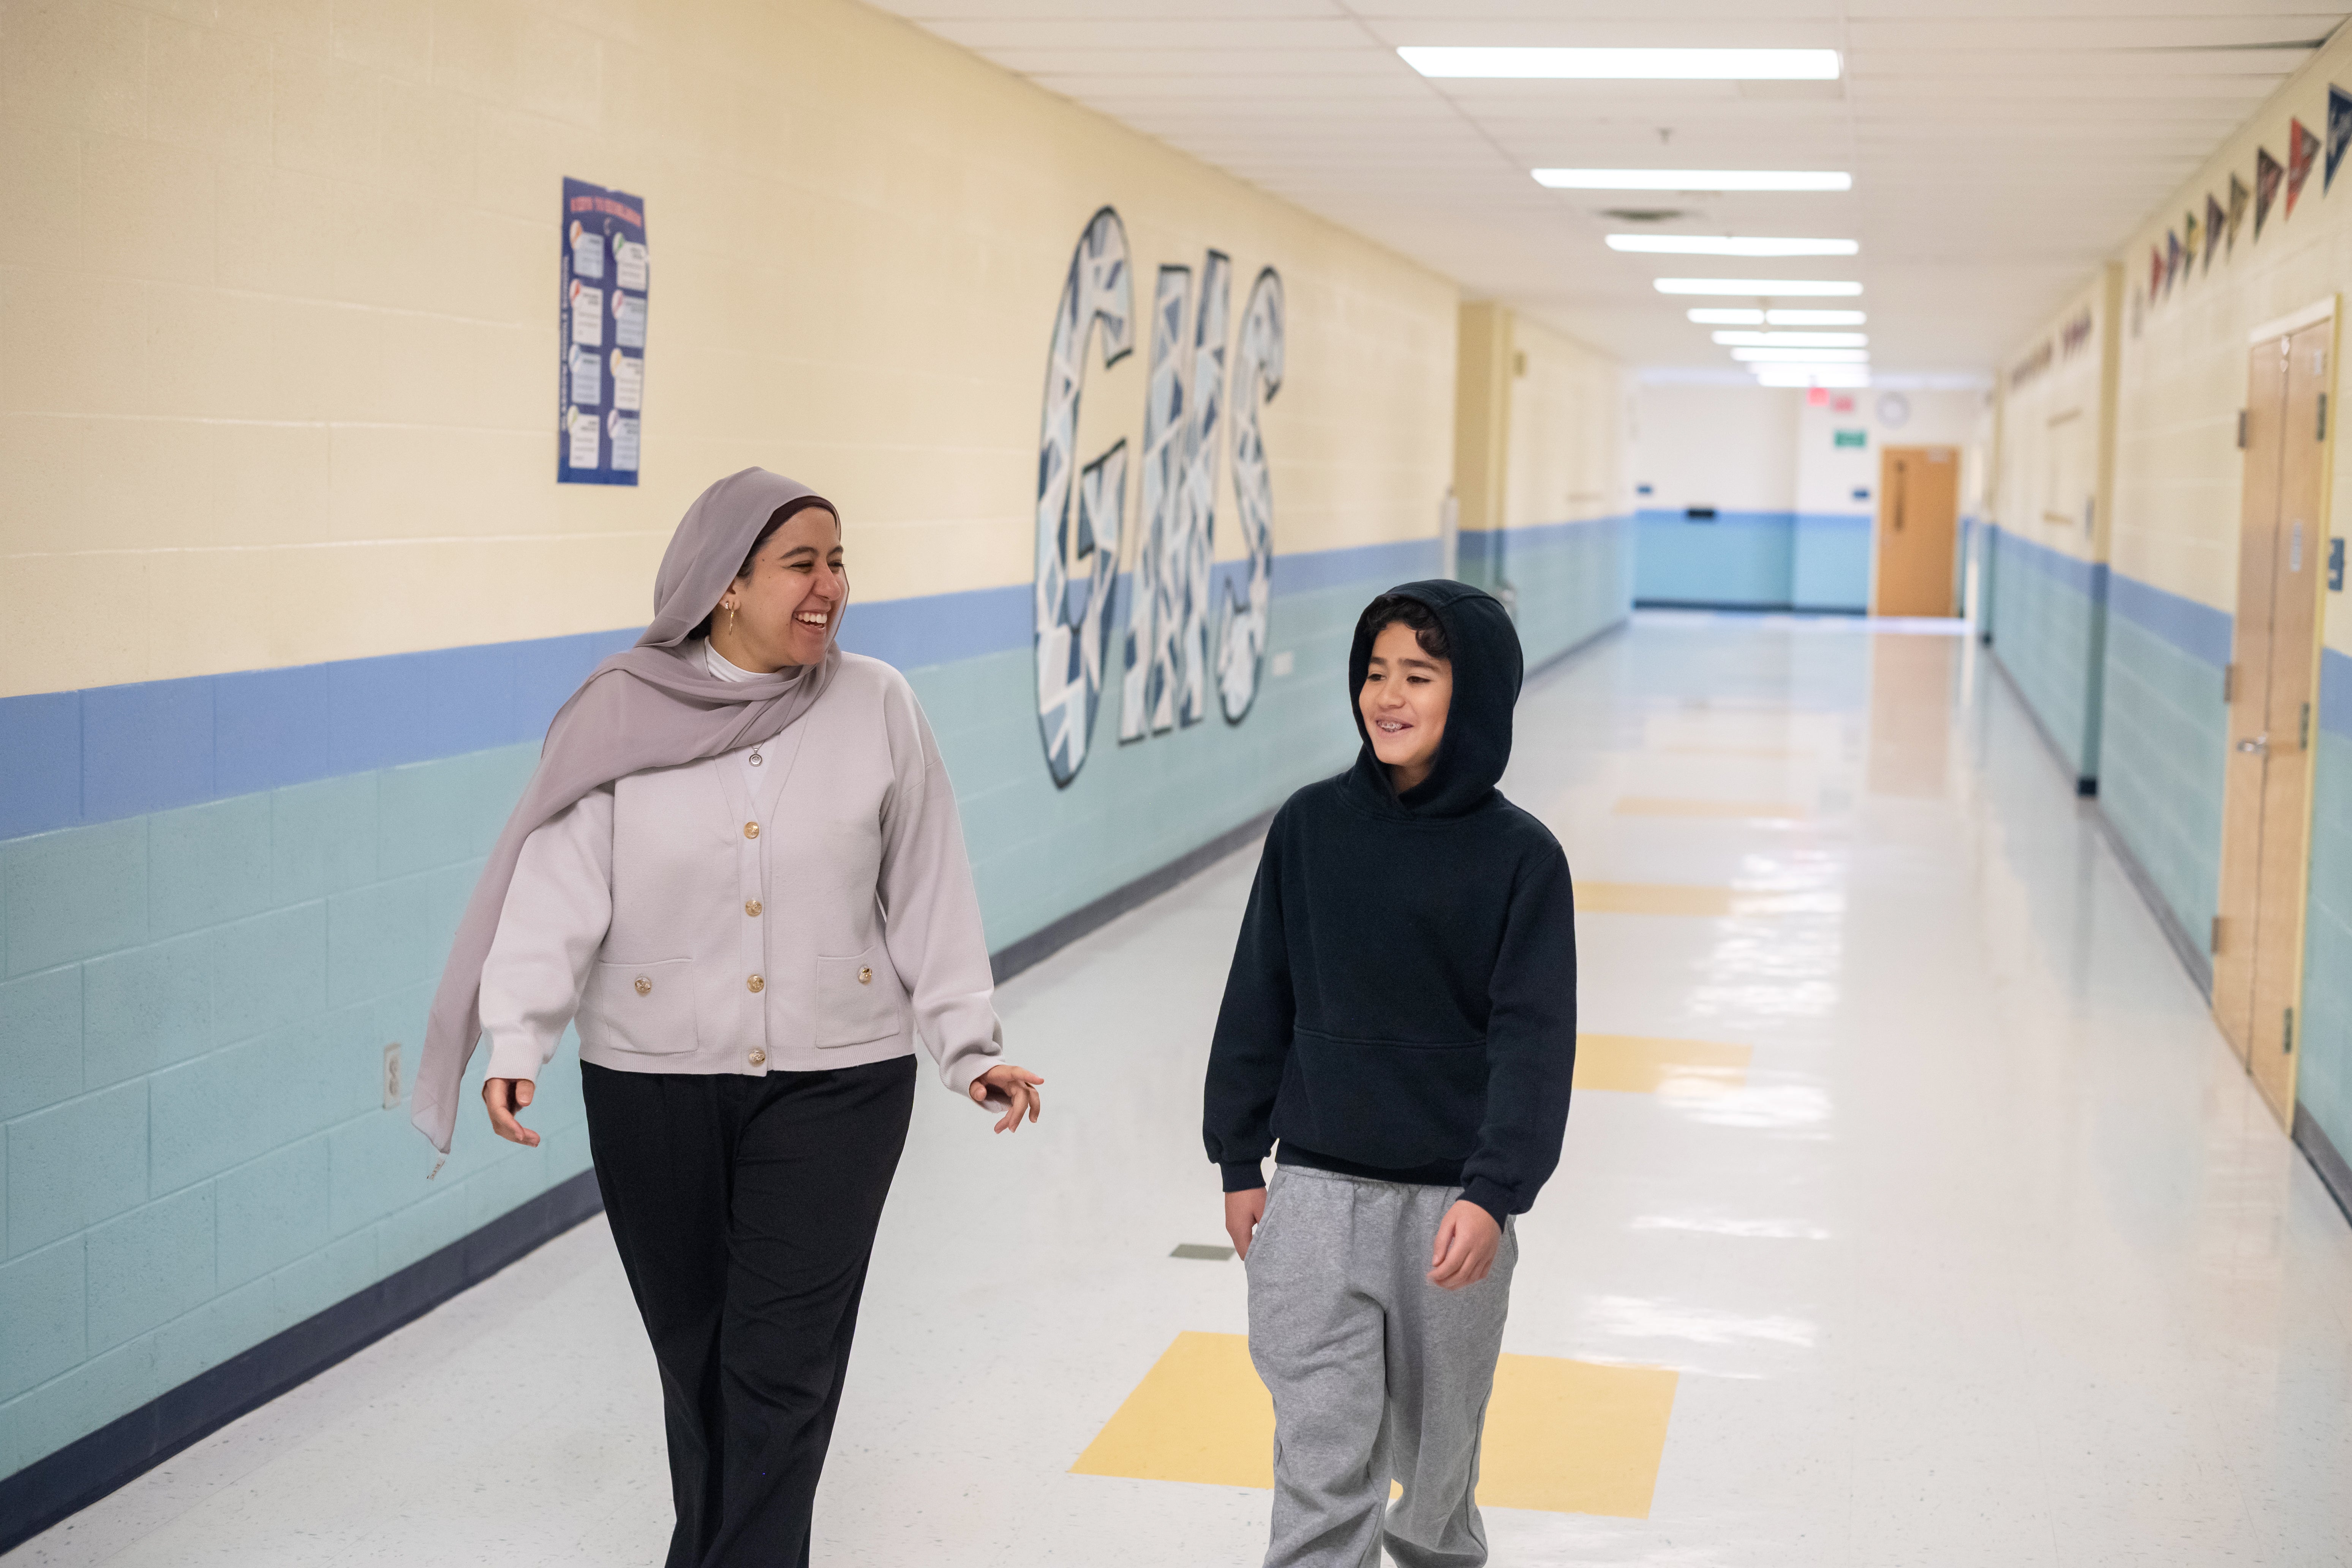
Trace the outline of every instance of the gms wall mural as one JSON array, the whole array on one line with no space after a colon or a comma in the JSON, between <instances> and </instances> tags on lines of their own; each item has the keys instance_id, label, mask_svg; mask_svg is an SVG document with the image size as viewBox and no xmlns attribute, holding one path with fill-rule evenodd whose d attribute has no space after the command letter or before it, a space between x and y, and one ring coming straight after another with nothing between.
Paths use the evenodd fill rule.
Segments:
<instances>
[{"instance_id":1,"label":"gms wall mural","mask_svg":"<svg viewBox=\"0 0 2352 1568\"><path fill-rule=\"evenodd\" d=\"M1205 718L1212 674L1223 717L1238 724L1255 700L1267 634L1272 566L1272 494L1258 412L1280 389L1284 362L1284 298L1279 274L1266 268L1253 284L1232 354L1237 410L1230 422L1236 510L1248 564L1244 584L1213 594L1214 514L1227 390L1231 261L1212 250L1202 266L1196 300L1192 268L1171 265L1157 268L1150 323L1139 502L1123 628L1119 740L1132 742ZM1076 450L1078 410L1089 348L1098 336L1103 365L1116 364L1134 348L1133 275L1123 223L1112 207L1096 213L1077 241L1055 315L1045 383L1039 458L1034 596L1039 727L1047 765L1057 785L1069 784L1085 763L1106 678L1119 566L1126 541L1127 445L1123 438L1081 467Z\"/></svg>"}]
</instances>

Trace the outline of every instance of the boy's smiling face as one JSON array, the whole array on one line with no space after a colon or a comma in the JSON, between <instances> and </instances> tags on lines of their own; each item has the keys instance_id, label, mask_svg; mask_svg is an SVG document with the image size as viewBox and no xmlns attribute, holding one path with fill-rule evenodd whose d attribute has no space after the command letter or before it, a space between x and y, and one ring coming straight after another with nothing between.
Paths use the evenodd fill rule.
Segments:
<instances>
[{"instance_id":1,"label":"boy's smiling face","mask_svg":"<svg viewBox=\"0 0 2352 1568\"><path fill-rule=\"evenodd\" d=\"M1444 735L1453 687L1451 661L1430 655L1422 647L1413 628L1402 622L1391 622L1380 630L1374 640L1358 703L1376 756L1388 767L1400 795L1427 779Z\"/></svg>"}]
</instances>

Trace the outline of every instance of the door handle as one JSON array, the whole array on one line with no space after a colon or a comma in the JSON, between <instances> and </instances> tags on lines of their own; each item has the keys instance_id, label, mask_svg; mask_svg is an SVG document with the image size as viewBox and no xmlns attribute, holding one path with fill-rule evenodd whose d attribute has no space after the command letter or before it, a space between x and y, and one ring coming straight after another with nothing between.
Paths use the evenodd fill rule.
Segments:
<instances>
[{"instance_id":1,"label":"door handle","mask_svg":"<svg viewBox=\"0 0 2352 1568\"><path fill-rule=\"evenodd\" d=\"M2240 752L2259 755L2265 755L2269 748L2269 740L2266 732L2258 736L2239 741L2236 748Z\"/></svg>"}]
</instances>

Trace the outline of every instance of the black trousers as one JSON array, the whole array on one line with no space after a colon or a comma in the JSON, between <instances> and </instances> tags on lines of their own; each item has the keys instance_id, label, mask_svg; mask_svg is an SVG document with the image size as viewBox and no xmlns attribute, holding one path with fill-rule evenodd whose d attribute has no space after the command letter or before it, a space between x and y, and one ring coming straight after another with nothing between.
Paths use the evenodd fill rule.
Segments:
<instances>
[{"instance_id":1,"label":"black trousers","mask_svg":"<svg viewBox=\"0 0 2352 1568\"><path fill-rule=\"evenodd\" d=\"M676 1518L667 1568L791 1568L807 1564L814 1500L842 1392L873 1239L911 1118L916 1062L908 1058L826 1071L741 1075L634 1074L583 1064L583 1092L593 1163L614 1237L662 1376Z\"/></svg>"}]
</instances>

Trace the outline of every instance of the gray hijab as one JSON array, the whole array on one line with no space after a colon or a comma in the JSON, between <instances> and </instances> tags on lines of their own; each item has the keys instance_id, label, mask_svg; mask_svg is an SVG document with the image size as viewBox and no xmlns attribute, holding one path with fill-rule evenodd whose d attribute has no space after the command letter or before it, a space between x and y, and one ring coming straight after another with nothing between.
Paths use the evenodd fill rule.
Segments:
<instances>
[{"instance_id":1,"label":"gray hijab","mask_svg":"<svg viewBox=\"0 0 2352 1568\"><path fill-rule=\"evenodd\" d=\"M752 467L715 482L692 504L673 536L656 575L654 618L635 646L604 660L558 711L549 729L540 763L491 853L459 924L430 1013L415 1088L412 1122L445 1155L450 1148L463 1077L481 1034L478 1008L480 980L522 847L530 833L593 791L632 773L699 761L772 738L808 710L826 691L841 662L836 632L820 662L734 682L720 679L682 648L693 631L712 611L770 519L780 511L833 505L796 481Z\"/></svg>"}]
</instances>

